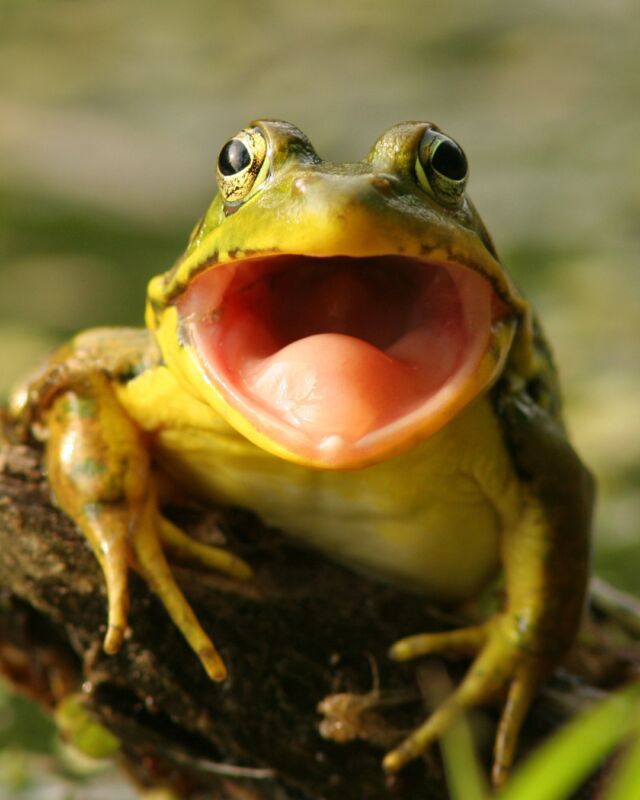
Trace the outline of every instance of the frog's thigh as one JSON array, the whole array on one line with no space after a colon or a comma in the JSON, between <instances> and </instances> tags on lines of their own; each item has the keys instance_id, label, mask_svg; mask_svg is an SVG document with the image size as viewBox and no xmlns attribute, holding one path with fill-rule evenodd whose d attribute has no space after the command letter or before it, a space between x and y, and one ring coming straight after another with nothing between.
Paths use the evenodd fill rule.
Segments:
<instances>
[{"instance_id":1,"label":"frog's thigh","mask_svg":"<svg viewBox=\"0 0 640 800\"><path fill-rule=\"evenodd\" d=\"M161 515L157 506L147 450L141 432L119 404L108 381L103 375L96 373L77 381L74 388L55 398L48 415L47 465L50 483L59 504L77 523L90 543L102 567L107 585L109 612L105 649L113 653L121 646L127 621L128 599L127 573L130 566L134 566L159 596L168 612L200 659L209 675L218 680L226 676L225 668L211 641L201 627L174 579L163 552L161 543L170 528L173 547L178 537L176 531ZM223 558L218 549L199 545L190 555L208 566L212 565L236 576L241 572L243 563L233 557ZM182 534L182 552L188 551Z\"/></svg>"}]
</instances>

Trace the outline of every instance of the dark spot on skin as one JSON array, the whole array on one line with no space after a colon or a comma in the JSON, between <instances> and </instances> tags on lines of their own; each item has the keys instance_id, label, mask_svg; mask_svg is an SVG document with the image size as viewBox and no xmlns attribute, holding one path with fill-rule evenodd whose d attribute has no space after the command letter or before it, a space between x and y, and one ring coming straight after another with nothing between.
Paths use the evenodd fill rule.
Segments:
<instances>
[{"instance_id":1,"label":"dark spot on skin","mask_svg":"<svg viewBox=\"0 0 640 800\"><path fill-rule=\"evenodd\" d=\"M261 250L248 248L243 251L244 258L258 257L264 254L264 251L259 251ZM279 248L270 248L269 253L274 255L281 252Z\"/></svg>"},{"instance_id":2,"label":"dark spot on skin","mask_svg":"<svg viewBox=\"0 0 640 800\"><path fill-rule=\"evenodd\" d=\"M86 397L78 396L76 398L76 402L74 410L77 415L81 418L91 418L95 417L96 411L96 404L94 400Z\"/></svg>"},{"instance_id":3,"label":"dark spot on skin","mask_svg":"<svg viewBox=\"0 0 640 800\"><path fill-rule=\"evenodd\" d=\"M93 399L75 394L70 397L66 396L60 405L58 406L64 418L72 417L74 419L93 419L96 415L96 404Z\"/></svg>"},{"instance_id":4,"label":"dark spot on skin","mask_svg":"<svg viewBox=\"0 0 640 800\"><path fill-rule=\"evenodd\" d=\"M178 296L183 293L195 278L206 270L220 261L219 253L217 250L213 255L197 266L188 274L184 280L175 284L171 290L166 295L164 301L160 306L159 314L169 305L173 303ZM267 255L276 255L282 252L279 248L272 247L267 250L263 250L250 248L245 249L239 248L233 248L229 251L230 261L236 261L256 257L261 257Z\"/></svg>"},{"instance_id":5,"label":"dark spot on skin","mask_svg":"<svg viewBox=\"0 0 640 800\"><path fill-rule=\"evenodd\" d=\"M219 252L217 250L204 261L196 266L186 277L186 279L179 282L175 282L172 288L168 289L163 300L160 307L162 311L175 300L175 298L181 294L195 277L209 267L219 262ZM179 264L166 274L165 285L169 288L174 279Z\"/></svg>"},{"instance_id":6,"label":"dark spot on skin","mask_svg":"<svg viewBox=\"0 0 640 800\"><path fill-rule=\"evenodd\" d=\"M102 462L93 458L86 458L76 463L72 466L71 473L72 477L93 477L104 473L108 467Z\"/></svg>"},{"instance_id":7,"label":"dark spot on skin","mask_svg":"<svg viewBox=\"0 0 640 800\"><path fill-rule=\"evenodd\" d=\"M88 502L84 504L83 509L84 513L89 520L97 520L101 515L104 509L103 503L99 502Z\"/></svg>"},{"instance_id":8,"label":"dark spot on skin","mask_svg":"<svg viewBox=\"0 0 640 800\"><path fill-rule=\"evenodd\" d=\"M194 239L199 237L203 230L205 226L206 220L206 215L204 215L200 220L194 232Z\"/></svg>"},{"instance_id":9,"label":"dark spot on skin","mask_svg":"<svg viewBox=\"0 0 640 800\"><path fill-rule=\"evenodd\" d=\"M165 307L162 303L155 298L150 298L148 300L151 310L152 310L157 321L160 314L161 314Z\"/></svg>"},{"instance_id":10,"label":"dark spot on skin","mask_svg":"<svg viewBox=\"0 0 640 800\"><path fill-rule=\"evenodd\" d=\"M488 231L480 219L477 220L478 228L478 233L483 243L487 249L496 260L499 261L499 259L495 245Z\"/></svg>"},{"instance_id":11,"label":"dark spot on skin","mask_svg":"<svg viewBox=\"0 0 640 800\"><path fill-rule=\"evenodd\" d=\"M125 384L134 379L148 369L148 365L142 361L140 364L136 365L132 364L118 373L115 377L119 384Z\"/></svg>"},{"instance_id":12,"label":"dark spot on skin","mask_svg":"<svg viewBox=\"0 0 640 800\"><path fill-rule=\"evenodd\" d=\"M241 248L232 248L229 252L232 261L236 261L251 258L255 256L264 255L264 251L249 248L245 249ZM277 248L273 248L269 250L270 254L281 252Z\"/></svg>"},{"instance_id":13,"label":"dark spot on skin","mask_svg":"<svg viewBox=\"0 0 640 800\"><path fill-rule=\"evenodd\" d=\"M488 274L479 269L477 265L472 261L461 256L452 254L450 250L446 250L448 258L452 261L468 268L479 274L491 283L493 289L500 299L510 308L513 303L512 298L498 282L496 277ZM427 257L435 248L422 244L420 250L420 254Z\"/></svg>"},{"instance_id":14,"label":"dark spot on skin","mask_svg":"<svg viewBox=\"0 0 640 800\"><path fill-rule=\"evenodd\" d=\"M68 397L65 397L61 403L57 405L57 409L59 409L61 413L62 417L66 417L71 413L72 409L72 405Z\"/></svg>"}]
</instances>

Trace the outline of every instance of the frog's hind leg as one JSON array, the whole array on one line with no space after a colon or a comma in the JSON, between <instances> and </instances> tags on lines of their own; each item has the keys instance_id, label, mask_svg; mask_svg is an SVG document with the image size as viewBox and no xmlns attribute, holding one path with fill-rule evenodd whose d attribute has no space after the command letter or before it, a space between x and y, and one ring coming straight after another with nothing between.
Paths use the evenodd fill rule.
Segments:
<instances>
[{"instance_id":1,"label":"frog's hind leg","mask_svg":"<svg viewBox=\"0 0 640 800\"><path fill-rule=\"evenodd\" d=\"M226 669L212 642L203 629L177 584L164 555L163 546L183 558L242 579L251 576L250 568L238 558L220 549L194 542L161 515L158 505L145 435L120 405L108 378L99 371L74 378L73 387L63 390L52 401L45 415L48 432L46 459L49 481L59 506L78 524L91 546L102 568L106 581L109 607L108 624L104 645L108 653L116 652L122 644L127 624L128 605L128 571L131 566L141 574L163 603L167 611L199 658L211 679L222 680L226 675Z\"/></svg>"}]
</instances>

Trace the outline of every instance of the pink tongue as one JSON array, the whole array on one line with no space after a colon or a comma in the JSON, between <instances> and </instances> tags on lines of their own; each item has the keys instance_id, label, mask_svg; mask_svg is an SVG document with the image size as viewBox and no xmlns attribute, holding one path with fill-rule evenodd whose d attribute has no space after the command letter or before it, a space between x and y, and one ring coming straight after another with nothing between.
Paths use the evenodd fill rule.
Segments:
<instances>
[{"instance_id":1,"label":"pink tongue","mask_svg":"<svg viewBox=\"0 0 640 800\"><path fill-rule=\"evenodd\" d=\"M391 358L377 348L357 338L337 333L326 333L309 336L294 342L268 357L246 365L242 372L245 383L252 395L282 418L313 435L328 436L335 435L348 440L356 440L369 431L378 423L385 410L404 406L414 396L416 388L411 368Z\"/></svg>"},{"instance_id":2,"label":"pink tongue","mask_svg":"<svg viewBox=\"0 0 640 800\"><path fill-rule=\"evenodd\" d=\"M317 447L326 448L359 441L369 433L380 430L424 406L471 355L468 327L489 334L490 290L484 280L469 271L457 284L446 268L418 262L387 257L360 262L342 257L324 260L283 257L280 270L269 260L229 265L206 273L191 286L179 308L212 380L221 387L229 399L262 428L292 428ZM461 298L463 290L478 297L466 305L476 316L467 322ZM483 344L477 334L473 341Z\"/></svg>"}]
</instances>

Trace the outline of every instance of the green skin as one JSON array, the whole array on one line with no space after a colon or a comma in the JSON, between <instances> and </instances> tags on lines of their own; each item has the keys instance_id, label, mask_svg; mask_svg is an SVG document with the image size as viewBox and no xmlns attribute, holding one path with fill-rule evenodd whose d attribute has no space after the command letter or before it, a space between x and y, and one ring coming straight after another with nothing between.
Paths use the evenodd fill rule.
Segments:
<instances>
[{"instance_id":1,"label":"green skin","mask_svg":"<svg viewBox=\"0 0 640 800\"><path fill-rule=\"evenodd\" d=\"M428 155L416 155L432 125L406 122L383 134L363 163L335 165L320 160L305 135L286 122L258 122L239 135L254 157L249 168L229 177L219 173L220 192L193 233L185 253L172 270L150 282L146 320L152 332L107 328L81 334L55 354L16 391L10 408L23 430L46 438L48 475L56 500L84 532L104 570L109 600L109 622L104 649L115 653L122 644L128 612L127 570L134 567L155 591L214 681L224 679L227 670L174 580L165 554L225 572L240 580L251 579L250 567L224 550L196 544L161 515L156 474L177 465L212 500L220 500L220 490L205 483L213 460L227 457L218 432L245 448L248 470L283 476L302 499L281 512L291 523L290 534L305 536L301 513L309 476L322 470L322 486L373 501L376 474L387 484L404 481L403 466L426 458L425 481L437 480L444 453L459 475L472 473L486 506L500 522L492 557L505 570L506 606L481 625L445 633L416 635L395 643L390 655L399 661L430 653L475 657L463 682L421 727L384 758L384 768L393 772L424 751L463 710L507 694L495 744L494 783L503 783L514 757L518 732L537 687L555 667L574 638L580 622L589 571L589 536L594 492L592 478L568 442L561 419L557 379L548 348L528 304L518 294L500 264L486 230L464 191L464 183L433 172ZM473 270L489 281L504 310L482 364L436 427L430 423L361 460L329 466L285 441L260 431L204 376L197 351L185 335L176 303L204 271L247 258L283 253L317 257L402 255L450 262ZM317 530L306 539L340 560L359 564L359 556L340 543L350 541L349 528L332 519L325 526L338 531L341 541L323 541ZM221 498L243 503L268 517L269 511L248 492ZM472 570L458 600L473 594L488 576ZM198 439L198 456L192 446L181 448L179 431L187 429ZM443 500L441 516L446 539L449 507ZM428 537L417 519L414 535ZM473 537L472 517L465 526Z\"/></svg>"}]
</instances>

